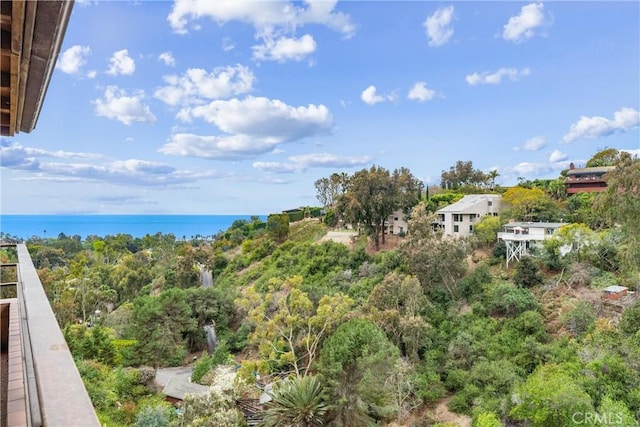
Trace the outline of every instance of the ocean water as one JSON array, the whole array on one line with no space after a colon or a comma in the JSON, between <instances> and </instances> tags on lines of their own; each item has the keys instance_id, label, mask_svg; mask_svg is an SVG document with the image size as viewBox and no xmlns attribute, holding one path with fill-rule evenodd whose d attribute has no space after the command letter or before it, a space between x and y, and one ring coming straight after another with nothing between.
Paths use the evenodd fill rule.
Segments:
<instances>
[{"instance_id":1,"label":"ocean water","mask_svg":"<svg viewBox=\"0 0 640 427\"><path fill-rule=\"evenodd\" d=\"M235 220L244 219L248 220L252 215L0 215L0 231L6 235L27 239L35 236L51 238L63 233L68 236L78 235L84 240L87 236L94 235L102 237L107 235L128 234L134 237L142 237L148 234L153 235L157 233L168 234L173 233L177 239L190 238L197 236L211 236L227 229ZM258 215L262 220L266 222L266 215Z\"/></svg>"}]
</instances>

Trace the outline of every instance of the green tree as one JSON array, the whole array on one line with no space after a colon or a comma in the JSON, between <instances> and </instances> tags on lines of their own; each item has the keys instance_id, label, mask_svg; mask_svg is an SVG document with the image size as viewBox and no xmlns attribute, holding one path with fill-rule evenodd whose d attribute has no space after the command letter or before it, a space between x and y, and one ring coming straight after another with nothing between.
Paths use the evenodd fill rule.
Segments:
<instances>
[{"instance_id":1,"label":"green tree","mask_svg":"<svg viewBox=\"0 0 640 427\"><path fill-rule=\"evenodd\" d=\"M442 239L439 233L434 232L433 225L436 215L428 213L424 204L420 202L412 211L411 216L408 222L409 232L408 236L402 244L400 250L405 257L411 270L418 278L426 294L435 287L440 286L444 288L452 298L455 297L455 284L465 273L467 269L466 257L470 249L466 241L457 239Z\"/></svg>"},{"instance_id":2,"label":"green tree","mask_svg":"<svg viewBox=\"0 0 640 427\"><path fill-rule=\"evenodd\" d=\"M534 310L538 308L538 304L532 294L525 289L519 288L507 283L503 283L496 286L493 290L491 299L489 305L490 309L495 313L514 317L529 310Z\"/></svg>"},{"instance_id":3,"label":"green tree","mask_svg":"<svg viewBox=\"0 0 640 427\"><path fill-rule=\"evenodd\" d=\"M544 279L540 272L535 260L531 256L522 257L516 266L513 280L519 287L529 288L540 285L544 283Z\"/></svg>"},{"instance_id":4,"label":"green tree","mask_svg":"<svg viewBox=\"0 0 640 427\"><path fill-rule=\"evenodd\" d=\"M500 175L496 169L492 169L487 175L487 179L489 180L491 184L490 189L493 190L495 189L495 179Z\"/></svg>"},{"instance_id":5,"label":"green tree","mask_svg":"<svg viewBox=\"0 0 640 427\"><path fill-rule=\"evenodd\" d=\"M462 161L458 160L455 165L450 167L448 171L442 171L441 178L441 187L445 189L451 189L455 190L466 185L478 187L485 185L489 177L481 171L474 169L472 161Z\"/></svg>"},{"instance_id":6,"label":"green tree","mask_svg":"<svg viewBox=\"0 0 640 427\"><path fill-rule=\"evenodd\" d=\"M156 367L181 361L185 351L183 335L194 329L196 323L191 317L191 310L186 300L186 293L182 290L174 288L162 292L157 296L145 296L136 298L133 302L132 324L134 337L137 341L136 353L141 357L143 363L148 363Z\"/></svg>"},{"instance_id":7,"label":"green tree","mask_svg":"<svg viewBox=\"0 0 640 427\"><path fill-rule=\"evenodd\" d=\"M314 183L317 193L317 198L324 208L328 208L334 206L339 196L345 193L349 185L349 176L345 173L333 173L330 177L326 178L326 177L319 179Z\"/></svg>"},{"instance_id":8,"label":"green tree","mask_svg":"<svg viewBox=\"0 0 640 427\"><path fill-rule=\"evenodd\" d=\"M369 170L365 169L355 173L351 178L349 190L338 199L338 210L347 222L356 225L365 230L366 234L373 238L377 249L379 248L380 238L386 220L393 212L397 205L397 201L390 173L387 169L374 165ZM384 244L384 233L382 237Z\"/></svg>"},{"instance_id":9,"label":"green tree","mask_svg":"<svg viewBox=\"0 0 640 427\"><path fill-rule=\"evenodd\" d=\"M268 216L266 229L271 238L280 243L284 242L287 238L289 234L289 216L286 214L272 214Z\"/></svg>"},{"instance_id":10,"label":"green tree","mask_svg":"<svg viewBox=\"0 0 640 427\"><path fill-rule=\"evenodd\" d=\"M406 215L420 200L420 194L422 183L412 174L408 168L403 167L394 170L391 178L396 201L394 205L394 209L401 209Z\"/></svg>"},{"instance_id":11,"label":"green tree","mask_svg":"<svg viewBox=\"0 0 640 427\"><path fill-rule=\"evenodd\" d=\"M501 223L499 217L494 216L486 215L475 225L473 230L479 241L481 245L489 246L497 240L497 233L499 232Z\"/></svg>"},{"instance_id":12,"label":"green tree","mask_svg":"<svg viewBox=\"0 0 640 427\"><path fill-rule=\"evenodd\" d=\"M254 330L250 335L251 342L257 345L261 356L280 365L291 367L298 377L308 374L316 358L322 341L330 333L340 324L353 305L353 299L341 293L322 296L316 306L307 294L301 290L302 276L293 276L284 281L272 278L269 282L269 289L264 298L256 292L255 287L249 287L244 293L243 298L237 300L237 304L247 311L247 318Z\"/></svg>"},{"instance_id":13,"label":"green tree","mask_svg":"<svg viewBox=\"0 0 640 427\"><path fill-rule=\"evenodd\" d=\"M414 360L418 359L418 351L422 347L429 328L428 324L420 314L427 305L427 299L417 278L411 276L399 275L395 273L389 273L384 279L382 283L377 285L370 294L365 307L369 315L368 318L386 332L388 337L400 348L404 349L404 354Z\"/></svg>"},{"instance_id":14,"label":"green tree","mask_svg":"<svg viewBox=\"0 0 640 427\"><path fill-rule=\"evenodd\" d=\"M596 212L595 212L593 208L596 196L596 193L579 192L571 195L567 200L567 208L569 212L569 220L573 223L582 223L587 224L590 228L595 229L599 228L605 225L604 218Z\"/></svg>"},{"instance_id":15,"label":"green tree","mask_svg":"<svg viewBox=\"0 0 640 427\"><path fill-rule=\"evenodd\" d=\"M272 401L267 403L262 426L267 427L292 426L301 427L313 427L325 425L326 418L329 407L322 384L315 376L307 376L289 379L275 385L272 394Z\"/></svg>"},{"instance_id":16,"label":"green tree","mask_svg":"<svg viewBox=\"0 0 640 427\"><path fill-rule=\"evenodd\" d=\"M398 357L398 349L388 340L383 331L370 322L360 319L352 319L339 327L325 342L321 351L318 370L325 380L330 389L330 401L334 402L332 425L346 427L365 425L388 404L388 392L383 385L385 381L393 372L395 364L389 363Z\"/></svg>"},{"instance_id":17,"label":"green tree","mask_svg":"<svg viewBox=\"0 0 640 427\"><path fill-rule=\"evenodd\" d=\"M517 420L527 421L534 427L561 427L574 425L574 414L594 413L591 399L572 375L562 365L548 364L539 367L531 374L523 384L516 386L513 399L516 403L510 412L510 416Z\"/></svg>"},{"instance_id":18,"label":"green tree","mask_svg":"<svg viewBox=\"0 0 640 427\"><path fill-rule=\"evenodd\" d=\"M638 212L640 212L640 158L632 156L623 151L615 169L607 174L607 190L599 194L596 199L596 208L601 212L613 223L619 224L625 240L620 248L621 265L628 271L638 271L639 267L638 260L640 256L640 227L638 227Z\"/></svg>"},{"instance_id":19,"label":"green tree","mask_svg":"<svg viewBox=\"0 0 640 427\"><path fill-rule=\"evenodd\" d=\"M600 151L593 155L591 159L586 163L586 167L592 167L615 166L621 157L621 152L614 148L607 148Z\"/></svg>"},{"instance_id":20,"label":"green tree","mask_svg":"<svg viewBox=\"0 0 640 427\"><path fill-rule=\"evenodd\" d=\"M538 188L527 188L519 186L515 186L508 189L502 196L502 202L506 204L510 209L509 213L514 219L529 221L546 221L553 220L557 210L556 206L542 189Z\"/></svg>"}]
</instances>

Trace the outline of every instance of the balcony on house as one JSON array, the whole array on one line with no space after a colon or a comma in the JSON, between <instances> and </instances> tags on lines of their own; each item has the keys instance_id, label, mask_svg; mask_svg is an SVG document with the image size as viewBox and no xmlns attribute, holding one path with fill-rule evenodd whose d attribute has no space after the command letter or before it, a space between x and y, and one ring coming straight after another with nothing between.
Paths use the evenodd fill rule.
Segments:
<instances>
[{"instance_id":1,"label":"balcony on house","mask_svg":"<svg viewBox=\"0 0 640 427\"><path fill-rule=\"evenodd\" d=\"M57 322L25 244L2 243L2 247L16 251L17 263L3 263L0 268L11 272L2 276L12 279L0 284L0 340L1 344L0 391L0 427L81 426L101 426L69 349Z\"/></svg>"}]
</instances>

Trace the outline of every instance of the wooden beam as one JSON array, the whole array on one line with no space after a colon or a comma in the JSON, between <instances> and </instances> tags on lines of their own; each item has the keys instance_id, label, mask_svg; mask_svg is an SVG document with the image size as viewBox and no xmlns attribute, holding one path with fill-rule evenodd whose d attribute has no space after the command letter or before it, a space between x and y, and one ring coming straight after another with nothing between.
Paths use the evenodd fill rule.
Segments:
<instances>
[{"instance_id":1,"label":"wooden beam","mask_svg":"<svg viewBox=\"0 0 640 427\"><path fill-rule=\"evenodd\" d=\"M0 27L4 29L5 28L9 29L10 27L11 29L11 16L2 14L1 16L0 14Z\"/></svg>"}]
</instances>

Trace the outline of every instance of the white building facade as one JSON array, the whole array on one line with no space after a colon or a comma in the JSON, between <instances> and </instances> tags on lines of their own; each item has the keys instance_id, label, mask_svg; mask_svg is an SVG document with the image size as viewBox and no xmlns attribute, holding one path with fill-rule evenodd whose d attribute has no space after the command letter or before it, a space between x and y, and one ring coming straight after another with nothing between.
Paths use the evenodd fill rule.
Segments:
<instances>
[{"instance_id":1,"label":"white building facade","mask_svg":"<svg viewBox=\"0 0 640 427\"><path fill-rule=\"evenodd\" d=\"M567 225L566 223L548 222L512 222L503 226L504 231L498 233L498 239L503 240L506 245L507 252L506 256L507 260L506 265L509 266L509 262L513 260L519 261L521 257L529 255L529 250L541 244L541 242L551 237L562 226Z\"/></svg>"},{"instance_id":2,"label":"white building facade","mask_svg":"<svg viewBox=\"0 0 640 427\"><path fill-rule=\"evenodd\" d=\"M438 225L442 228L444 236L465 237L473 233L474 225L480 221L485 215L498 216L501 208L501 195L491 194L478 194L476 195L466 195L459 201L436 211L438 221Z\"/></svg>"},{"instance_id":3,"label":"white building facade","mask_svg":"<svg viewBox=\"0 0 640 427\"><path fill-rule=\"evenodd\" d=\"M402 210L395 210L393 214L389 216L385 224L385 232L389 234L402 235L406 233L408 229L408 224L407 220L409 215L404 213Z\"/></svg>"}]
</instances>

